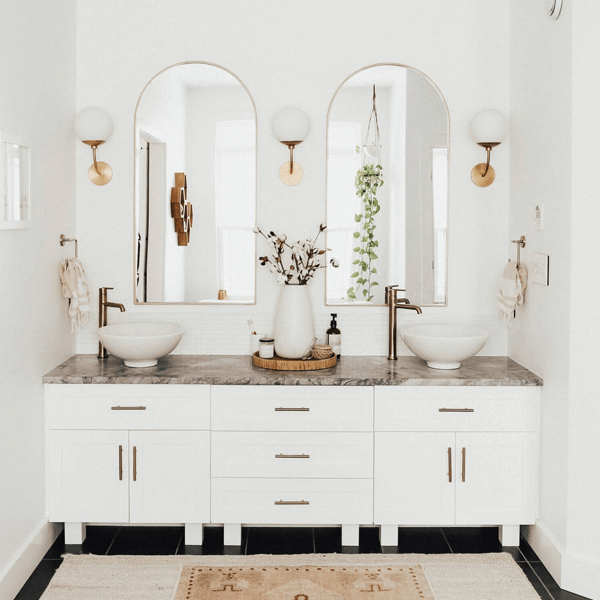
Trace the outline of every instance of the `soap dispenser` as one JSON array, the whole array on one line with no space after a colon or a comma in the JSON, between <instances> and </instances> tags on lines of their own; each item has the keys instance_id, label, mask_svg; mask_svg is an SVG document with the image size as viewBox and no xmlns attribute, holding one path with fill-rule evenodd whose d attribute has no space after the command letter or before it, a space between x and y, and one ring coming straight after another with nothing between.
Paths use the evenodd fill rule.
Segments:
<instances>
[{"instance_id":1,"label":"soap dispenser","mask_svg":"<svg viewBox=\"0 0 600 600\"><path fill-rule=\"evenodd\" d=\"M327 344L331 346L334 353L338 359L341 358L341 331L337 328L337 324L336 320L337 314L331 313L332 318L330 326L326 333L327 337Z\"/></svg>"}]
</instances>

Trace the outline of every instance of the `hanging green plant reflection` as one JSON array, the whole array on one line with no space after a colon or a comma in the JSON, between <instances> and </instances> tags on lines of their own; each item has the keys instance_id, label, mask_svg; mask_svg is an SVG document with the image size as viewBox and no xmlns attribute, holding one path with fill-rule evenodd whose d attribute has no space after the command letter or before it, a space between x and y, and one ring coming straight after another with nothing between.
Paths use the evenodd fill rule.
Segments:
<instances>
[{"instance_id":1,"label":"hanging green plant reflection","mask_svg":"<svg viewBox=\"0 0 600 600\"><path fill-rule=\"evenodd\" d=\"M377 274L377 270L371 263L379 257L376 253L379 243L375 238L375 215L381 210L377 197L377 191L383 184L382 165L365 164L357 173L355 180L356 193L363 202L363 212L354 216L359 228L353 235L357 244L353 251L356 257L352 264L357 268L350 277L356 279L356 284L347 290L348 298L355 299L362 294L363 298L370 302L373 297L372 288L380 284L371 277Z\"/></svg>"}]
</instances>

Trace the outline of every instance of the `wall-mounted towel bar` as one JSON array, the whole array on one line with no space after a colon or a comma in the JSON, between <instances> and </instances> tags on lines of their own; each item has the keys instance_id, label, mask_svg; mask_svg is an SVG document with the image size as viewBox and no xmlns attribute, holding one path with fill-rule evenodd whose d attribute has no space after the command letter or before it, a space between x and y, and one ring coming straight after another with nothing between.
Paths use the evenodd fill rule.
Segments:
<instances>
[{"instance_id":1,"label":"wall-mounted towel bar","mask_svg":"<svg viewBox=\"0 0 600 600\"><path fill-rule=\"evenodd\" d=\"M74 242L75 244L75 257L78 258L78 243L77 239L73 238L66 238L63 233L60 236L60 245L63 246L68 242Z\"/></svg>"}]
</instances>

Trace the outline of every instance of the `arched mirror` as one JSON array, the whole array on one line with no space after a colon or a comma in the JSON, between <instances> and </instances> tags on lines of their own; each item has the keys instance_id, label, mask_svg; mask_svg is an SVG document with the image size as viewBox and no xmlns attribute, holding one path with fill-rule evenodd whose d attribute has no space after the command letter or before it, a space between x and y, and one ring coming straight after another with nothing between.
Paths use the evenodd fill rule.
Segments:
<instances>
[{"instance_id":1,"label":"arched mirror","mask_svg":"<svg viewBox=\"0 0 600 600\"><path fill-rule=\"evenodd\" d=\"M174 65L160 72L146 85L137 104L134 123L135 163L134 293L136 303L166 303L255 304L256 241L253 231L256 221L256 112L252 97L239 79L226 69L209 63L191 62Z\"/></svg>"},{"instance_id":2,"label":"arched mirror","mask_svg":"<svg viewBox=\"0 0 600 600\"><path fill-rule=\"evenodd\" d=\"M398 285L412 303L424 306L447 306L448 175L449 155L449 117L446 103L437 87L419 71L397 64L381 64L360 70L345 80L334 95L329 108L327 130L327 245L341 264L338 269L328 269L326 275L326 305L383 305L385 285Z\"/></svg>"}]
</instances>

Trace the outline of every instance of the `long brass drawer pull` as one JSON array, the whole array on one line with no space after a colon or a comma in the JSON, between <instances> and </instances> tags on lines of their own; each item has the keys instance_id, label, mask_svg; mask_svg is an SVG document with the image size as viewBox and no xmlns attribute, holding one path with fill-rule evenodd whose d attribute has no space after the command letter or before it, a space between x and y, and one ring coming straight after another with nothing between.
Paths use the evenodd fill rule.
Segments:
<instances>
[{"instance_id":1,"label":"long brass drawer pull","mask_svg":"<svg viewBox=\"0 0 600 600\"><path fill-rule=\"evenodd\" d=\"M113 406L110 410L117 411L131 411L129 410L137 411L141 411L146 410L146 406Z\"/></svg>"},{"instance_id":2,"label":"long brass drawer pull","mask_svg":"<svg viewBox=\"0 0 600 600\"><path fill-rule=\"evenodd\" d=\"M133 445L133 482L137 481L137 447Z\"/></svg>"},{"instance_id":3,"label":"long brass drawer pull","mask_svg":"<svg viewBox=\"0 0 600 600\"><path fill-rule=\"evenodd\" d=\"M462 482L465 482L466 478L466 448L462 448Z\"/></svg>"},{"instance_id":4,"label":"long brass drawer pull","mask_svg":"<svg viewBox=\"0 0 600 600\"><path fill-rule=\"evenodd\" d=\"M440 408L439 411L441 413L455 412L462 413L471 413L475 412L475 409L469 408L465 408L461 409L457 408Z\"/></svg>"},{"instance_id":5,"label":"long brass drawer pull","mask_svg":"<svg viewBox=\"0 0 600 600\"><path fill-rule=\"evenodd\" d=\"M449 469L448 473L449 483L452 483L452 451L451 447L448 447L448 469Z\"/></svg>"},{"instance_id":6,"label":"long brass drawer pull","mask_svg":"<svg viewBox=\"0 0 600 600\"><path fill-rule=\"evenodd\" d=\"M275 458L290 459L309 459L311 455L303 454L296 454L298 455L290 454L277 454L276 453Z\"/></svg>"},{"instance_id":7,"label":"long brass drawer pull","mask_svg":"<svg viewBox=\"0 0 600 600\"><path fill-rule=\"evenodd\" d=\"M306 412L310 411L310 408L302 407L276 407L274 410L277 412Z\"/></svg>"},{"instance_id":8,"label":"long brass drawer pull","mask_svg":"<svg viewBox=\"0 0 600 600\"><path fill-rule=\"evenodd\" d=\"M119 444L119 480L122 481L123 477L123 446Z\"/></svg>"},{"instance_id":9,"label":"long brass drawer pull","mask_svg":"<svg viewBox=\"0 0 600 600\"><path fill-rule=\"evenodd\" d=\"M273 503L276 505L309 505L309 501L302 500L298 501L286 501L280 500Z\"/></svg>"}]
</instances>

